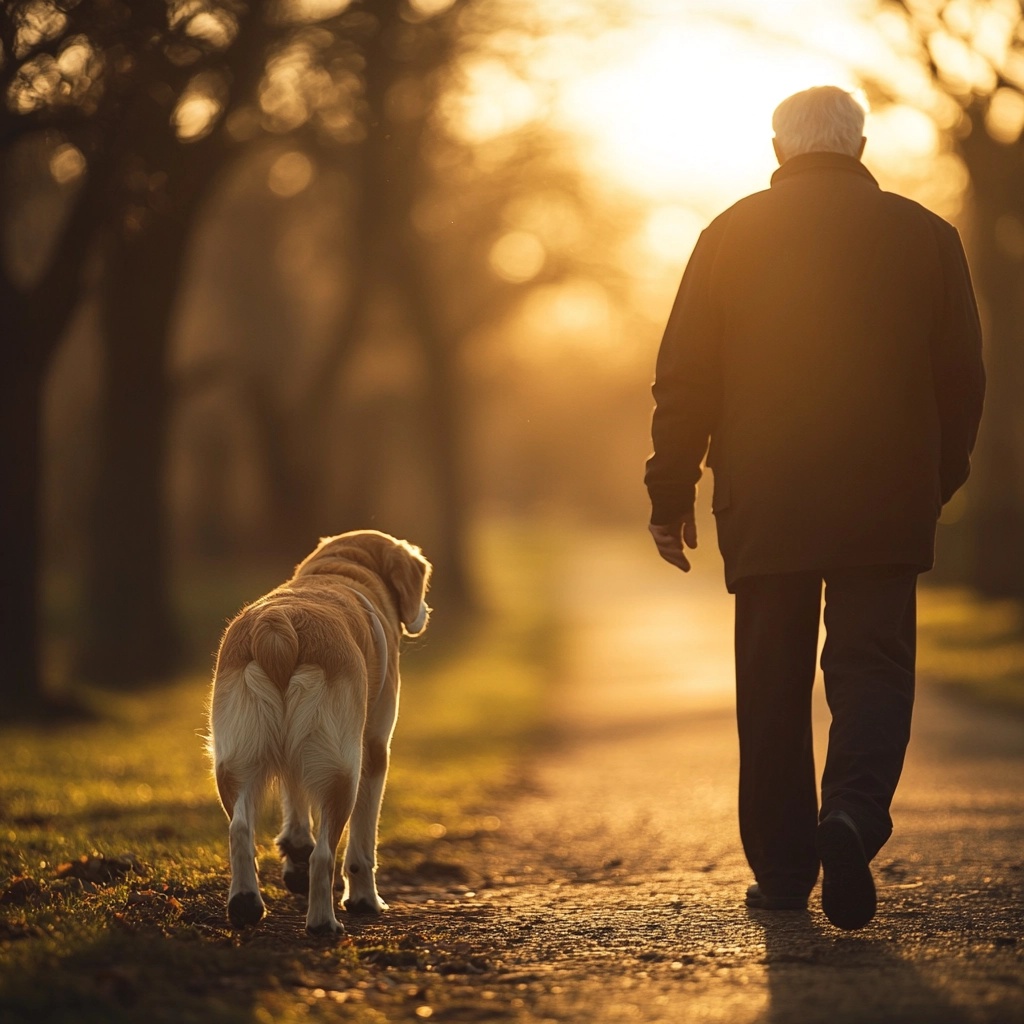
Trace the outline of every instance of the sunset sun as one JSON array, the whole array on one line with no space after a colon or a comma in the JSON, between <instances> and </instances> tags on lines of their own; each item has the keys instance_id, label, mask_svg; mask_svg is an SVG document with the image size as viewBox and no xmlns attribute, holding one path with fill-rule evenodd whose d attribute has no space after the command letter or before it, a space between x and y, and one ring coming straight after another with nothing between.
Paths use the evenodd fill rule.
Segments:
<instances>
[{"instance_id":1,"label":"sunset sun","mask_svg":"<svg viewBox=\"0 0 1024 1024\"><path fill-rule=\"evenodd\" d=\"M763 184L775 163L770 144L772 111L783 97L808 85L830 83L852 88L851 74L839 61L757 37L748 30L710 22L632 31L601 64L566 87L561 114L584 135L598 167L613 180L657 199L669 200L683 196L704 197L713 205Z\"/></svg>"}]
</instances>

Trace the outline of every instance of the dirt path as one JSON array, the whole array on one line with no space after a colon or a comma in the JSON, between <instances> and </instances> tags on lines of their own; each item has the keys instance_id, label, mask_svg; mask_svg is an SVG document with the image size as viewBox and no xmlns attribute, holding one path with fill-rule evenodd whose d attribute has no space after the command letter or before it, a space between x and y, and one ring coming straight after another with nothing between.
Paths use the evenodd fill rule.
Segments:
<instances>
[{"instance_id":1,"label":"dirt path","mask_svg":"<svg viewBox=\"0 0 1024 1024\"><path fill-rule=\"evenodd\" d=\"M953 703L922 683L912 747L894 811L897 832L875 864L881 899L878 917L865 931L847 935L830 927L813 897L809 914L749 912L741 904L749 873L740 850L735 817L736 748L731 691L731 604L712 566L683 580L655 561L640 537L634 545L610 538L583 548L564 573L567 634L564 683L555 716L558 734L522 782L527 793L500 809L501 827L469 844L439 841L423 871L438 875L434 889L424 891L424 874L404 886L385 870L382 885L394 909L385 919L352 928L357 946L387 943L408 929L407 947L433 951L407 957L426 970L427 985L395 980L402 989L381 997L387 1019L637 1022L936 1022L1012 1022L1024 1020L1022 911L1024 722ZM819 706L818 736L823 736L828 713ZM402 954L379 954L400 967Z\"/></svg>"}]
</instances>

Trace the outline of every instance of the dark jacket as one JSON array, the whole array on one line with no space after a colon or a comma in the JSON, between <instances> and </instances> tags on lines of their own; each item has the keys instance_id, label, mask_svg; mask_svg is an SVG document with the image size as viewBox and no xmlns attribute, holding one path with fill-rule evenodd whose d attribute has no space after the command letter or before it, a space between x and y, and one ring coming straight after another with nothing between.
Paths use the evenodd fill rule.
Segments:
<instances>
[{"instance_id":1,"label":"dark jacket","mask_svg":"<svg viewBox=\"0 0 1024 1024\"><path fill-rule=\"evenodd\" d=\"M646 480L656 524L673 524L692 509L704 454L714 474L713 506L728 585L747 575L881 564L905 564L924 570L932 566L935 528L941 507L966 480L980 416L984 389L980 326L967 264L956 229L914 202L882 190L858 159L831 153L812 153L789 159L773 175L770 189L744 198L713 221L700 236L687 267L659 351L654 389L653 453L647 464Z\"/></svg>"}]
</instances>

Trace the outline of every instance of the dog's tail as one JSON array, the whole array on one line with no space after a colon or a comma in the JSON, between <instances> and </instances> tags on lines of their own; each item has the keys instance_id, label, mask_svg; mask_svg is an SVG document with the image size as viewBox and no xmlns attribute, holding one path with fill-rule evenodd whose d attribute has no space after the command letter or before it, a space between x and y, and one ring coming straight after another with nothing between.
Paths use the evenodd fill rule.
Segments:
<instances>
[{"instance_id":1,"label":"dog's tail","mask_svg":"<svg viewBox=\"0 0 1024 1024\"><path fill-rule=\"evenodd\" d=\"M299 642L295 628L284 610L272 606L259 610L256 614L251 636L252 657L281 692L285 692L298 662Z\"/></svg>"}]
</instances>

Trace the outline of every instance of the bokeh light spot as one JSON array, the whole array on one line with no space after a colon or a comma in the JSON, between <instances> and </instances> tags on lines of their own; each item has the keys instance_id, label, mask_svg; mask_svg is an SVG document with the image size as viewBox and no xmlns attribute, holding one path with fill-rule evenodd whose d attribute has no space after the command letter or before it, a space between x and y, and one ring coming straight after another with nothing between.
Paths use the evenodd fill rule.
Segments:
<instances>
[{"instance_id":1,"label":"bokeh light spot","mask_svg":"<svg viewBox=\"0 0 1024 1024\"><path fill-rule=\"evenodd\" d=\"M50 158L49 165L50 173L55 182L61 185L68 184L78 179L84 171L86 166L85 158L79 149L71 143L65 143L56 148Z\"/></svg>"},{"instance_id":2,"label":"bokeh light spot","mask_svg":"<svg viewBox=\"0 0 1024 1024\"><path fill-rule=\"evenodd\" d=\"M545 250L539 239L533 234L523 231L512 231L504 235L492 246L489 258L491 267L499 277L512 283L524 283L536 277L543 267L546 256Z\"/></svg>"},{"instance_id":3,"label":"bokeh light spot","mask_svg":"<svg viewBox=\"0 0 1024 1024\"><path fill-rule=\"evenodd\" d=\"M990 135L998 142L1008 145L1016 143L1024 129L1024 95L1015 89L1004 87L998 89L993 93L986 114L986 127Z\"/></svg>"},{"instance_id":4,"label":"bokeh light spot","mask_svg":"<svg viewBox=\"0 0 1024 1024\"><path fill-rule=\"evenodd\" d=\"M187 95L180 101L173 114L172 120L179 138L184 141L195 141L207 135L212 130L222 105L212 96L201 94Z\"/></svg>"},{"instance_id":5,"label":"bokeh light spot","mask_svg":"<svg viewBox=\"0 0 1024 1024\"><path fill-rule=\"evenodd\" d=\"M283 198L290 198L304 191L312 181L314 170L312 163L306 155L298 151L288 151L277 158L269 169L267 182L269 188L274 194Z\"/></svg>"},{"instance_id":6,"label":"bokeh light spot","mask_svg":"<svg viewBox=\"0 0 1024 1024\"><path fill-rule=\"evenodd\" d=\"M452 7L454 0L408 0L409 6L414 13L423 18L432 17L445 12Z\"/></svg>"}]
</instances>

